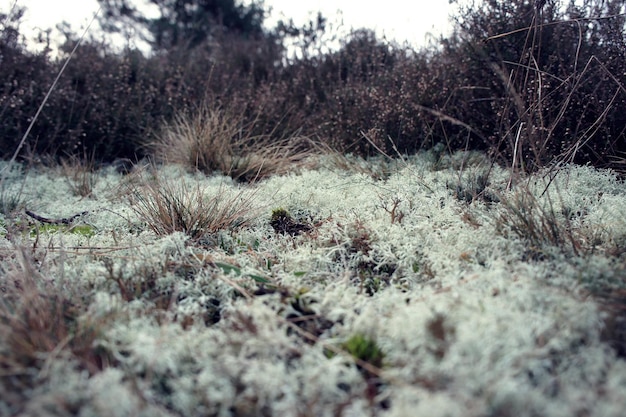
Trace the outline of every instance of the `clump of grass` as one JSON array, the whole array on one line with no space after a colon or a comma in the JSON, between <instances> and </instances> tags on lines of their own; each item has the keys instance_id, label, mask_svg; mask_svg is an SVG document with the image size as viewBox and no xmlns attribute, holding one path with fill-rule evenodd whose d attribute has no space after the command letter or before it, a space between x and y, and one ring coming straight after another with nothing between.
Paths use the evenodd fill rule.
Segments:
<instances>
[{"instance_id":1,"label":"clump of grass","mask_svg":"<svg viewBox=\"0 0 626 417\"><path fill-rule=\"evenodd\" d=\"M275 175L282 175L299 168L312 168L315 164L312 158L316 153L311 140L306 137L296 135L277 139L268 134L250 139L244 139L235 144L237 151L226 174L236 180L249 182Z\"/></svg>"},{"instance_id":2,"label":"clump of grass","mask_svg":"<svg viewBox=\"0 0 626 417\"><path fill-rule=\"evenodd\" d=\"M254 123L246 125L242 116L225 109L203 105L193 114L179 113L171 123L165 124L149 147L158 160L180 164L190 169L198 170L206 174L221 173L241 181L249 181L287 172L295 167L306 165L306 161L315 153L308 138L296 136L280 139L273 138L271 134L267 135L253 135Z\"/></svg>"},{"instance_id":3,"label":"clump of grass","mask_svg":"<svg viewBox=\"0 0 626 417\"><path fill-rule=\"evenodd\" d=\"M233 145L241 133L241 119L224 110L203 105L194 115L180 113L175 116L173 122L165 124L158 133L154 142L150 144L153 152L158 159L171 163L180 164L189 168L194 168L205 173L210 174L216 171L225 173L229 170L234 154Z\"/></svg>"},{"instance_id":4,"label":"clump of grass","mask_svg":"<svg viewBox=\"0 0 626 417\"><path fill-rule=\"evenodd\" d=\"M91 195L98 180L97 169L95 159L93 155L89 158L80 158L74 155L61 160L61 175L64 177L72 192L75 196L86 197Z\"/></svg>"},{"instance_id":5,"label":"clump of grass","mask_svg":"<svg viewBox=\"0 0 626 417\"><path fill-rule=\"evenodd\" d=\"M224 187L212 193L197 183L193 184L184 178L176 179L168 179L157 174L151 178L135 183L130 183L130 190L133 202L132 208L140 218L145 220L150 228L158 235L163 236L178 231L187 234L192 240L224 230L236 228L247 224L252 207L251 199L253 195L241 191L230 195Z\"/></svg>"},{"instance_id":6,"label":"clump of grass","mask_svg":"<svg viewBox=\"0 0 626 417\"><path fill-rule=\"evenodd\" d=\"M23 192L24 182L22 179L22 183L19 189L10 186L10 182L16 182L23 178L24 174L22 165L14 162L9 162L0 167L0 214L8 216L22 208L24 204L22 190Z\"/></svg>"},{"instance_id":7,"label":"clump of grass","mask_svg":"<svg viewBox=\"0 0 626 417\"><path fill-rule=\"evenodd\" d=\"M488 203L493 202L497 202L498 198L486 190L490 183L489 180L489 172L484 172L476 174L472 173L463 178L460 174L456 186L454 186L454 191L456 199L462 202L471 203L477 199L481 199ZM448 188L452 188L452 186L448 184Z\"/></svg>"},{"instance_id":8,"label":"clump of grass","mask_svg":"<svg viewBox=\"0 0 626 417\"><path fill-rule=\"evenodd\" d=\"M338 151L327 145L321 144L318 147L325 156L331 168L351 172L362 174L370 177L375 180L387 180L393 172L393 170L387 159L377 159L371 158L367 159L351 154L346 154Z\"/></svg>"},{"instance_id":9,"label":"clump of grass","mask_svg":"<svg viewBox=\"0 0 626 417\"><path fill-rule=\"evenodd\" d=\"M97 373L109 364L111 359L106 352L95 345L95 341L101 337L112 317L107 316L95 317L87 313L88 305L78 291L69 290L43 276L24 249L17 253L18 264L0 279L4 294L0 301L0 371L2 375L0 386L5 401L17 410L26 403L28 393L32 388L41 384L41 379L46 377L46 368L54 361L69 355L82 368L91 374Z\"/></svg>"},{"instance_id":10,"label":"clump of grass","mask_svg":"<svg viewBox=\"0 0 626 417\"><path fill-rule=\"evenodd\" d=\"M541 257L545 246L549 245L565 251L571 250L575 255L580 254L583 249L581 242L576 238L569 219L562 217L555 209L553 203L547 194L543 197L545 202L541 201L527 186L523 186L508 196L502 196L501 201L505 211L497 219L497 225L501 232L504 226L511 232L529 243L530 251L534 253L533 258Z\"/></svg>"},{"instance_id":11,"label":"clump of grass","mask_svg":"<svg viewBox=\"0 0 626 417\"><path fill-rule=\"evenodd\" d=\"M0 213L6 216L10 215L21 208L23 206L23 202L22 193L19 191L10 190L3 187L0 190Z\"/></svg>"}]
</instances>

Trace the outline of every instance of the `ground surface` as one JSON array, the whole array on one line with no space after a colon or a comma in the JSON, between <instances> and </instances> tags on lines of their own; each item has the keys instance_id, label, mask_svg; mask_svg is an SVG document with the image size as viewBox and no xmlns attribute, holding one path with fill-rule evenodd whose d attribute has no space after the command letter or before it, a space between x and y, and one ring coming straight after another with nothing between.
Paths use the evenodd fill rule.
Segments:
<instances>
[{"instance_id":1,"label":"ground surface","mask_svg":"<svg viewBox=\"0 0 626 417\"><path fill-rule=\"evenodd\" d=\"M8 191L19 192L29 211L50 219L63 219L87 211L68 226L42 223L23 213L2 218L0 243L3 308L0 347L0 415L163 416L505 416L621 416L626 408L626 362L617 353L615 334L606 333L608 314L597 295L623 290L626 263L620 253L626 239L626 188L612 174L587 167L569 167L551 175L511 181L509 173L472 154L438 159L426 154L403 161L323 160L317 168L243 185L221 176L188 175L175 167L160 167L156 173L165 194L180 186L191 196L198 191L216 203L244 207L240 219L214 233L156 235L155 220L144 215L154 171L121 176L108 169L99 172L93 191L87 198L75 195L76 182L53 170L13 171L7 178ZM206 208L223 214L223 206ZM183 205L200 204L191 197Z\"/></svg>"}]
</instances>

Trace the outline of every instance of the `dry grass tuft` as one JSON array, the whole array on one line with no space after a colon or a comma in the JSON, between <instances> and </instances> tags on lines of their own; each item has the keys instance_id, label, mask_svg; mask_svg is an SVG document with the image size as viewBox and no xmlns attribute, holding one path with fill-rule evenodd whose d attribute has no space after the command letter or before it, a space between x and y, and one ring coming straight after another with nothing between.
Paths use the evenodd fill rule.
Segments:
<instances>
[{"instance_id":1,"label":"dry grass tuft","mask_svg":"<svg viewBox=\"0 0 626 417\"><path fill-rule=\"evenodd\" d=\"M21 182L21 186L17 189L11 186L11 182L20 180L25 177L22 165L15 163L9 163L0 168L0 213L6 216L10 216L17 211L23 208L24 202L23 190L24 186L24 181Z\"/></svg>"},{"instance_id":2,"label":"dry grass tuft","mask_svg":"<svg viewBox=\"0 0 626 417\"><path fill-rule=\"evenodd\" d=\"M264 136L248 143L242 143L239 147L240 151L234 156L227 174L236 180L249 182L275 175L282 175L298 168L312 168L315 163L310 159L315 155L315 151L311 146L311 142L308 138L296 136L279 140L274 140L269 136Z\"/></svg>"},{"instance_id":3,"label":"dry grass tuft","mask_svg":"<svg viewBox=\"0 0 626 417\"><path fill-rule=\"evenodd\" d=\"M93 343L103 334L110 317L94 317L87 313L88 304L83 301L78 293L71 294L59 284L51 281L42 275L24 249L18 252L16 267L2 277L4 293L0 302L0 386L2 392L13 393L6 401L15 406L23 405L26 398L20 398L19 392L25 397L31 388L41 383L41 379L46 377L46 370L52 362L67 355L78 362L79 366L92 374L98 372L108 365L110 357Z\"/></svg>"},{"instance_id":4,"label":"dry grass tuft","mask_svg":"<svg viewBox=\"0 0 626 417\"><path fill-rule=\"evenodd\" d=\"M23 205L23 200L22 193L19 191L8 190L4 187L0 185L0 214L8 216L20 209Z\"/></svg>"},{"instance_id":5,"label":"dry grass tuft","mask_svg":"<svg viewBox=\"0 0 626 417\"><path fill-rule=\"evenodd\" d=\"M150 178L144 178L138 183L130 183L130 193L133 200L133 209L141 219L145 220L150 228L158 235L168 235L177 231L182 232L195 239L223 230L236 228L245 225L249 220L252 204L251 200L254 194L242 191L231 194L223 188L212 194L199 184L193 184L184 178L170 179L156 175Z\"/></svg>"},{"instance_id":6,"label":"dry grass tuft","mask_svg":"<svg viewBox=\"0 0 626 417\"><path fill-rule=\"evenodd\" d=\"M165 124L157 135L155 141L148 146L159 160L182 165L209 174L216 172L228 172L234 153L233 145L241 133L241 119L223 110L203 106L194 115L178 114L173 122Z\"/></svg>"},{"instance_id":7,"label":"dry grass tuft","mask_svg":"<svg viewBox=\"0 0 626 417\"><path fill-rule=\"evenodd\" d=\"M304 137L295 136L276 140L270 135L254 135L250 133L255 125L246 125L242 116L236 114L232 111L205 105L193 114L179 113L171 123L165 124L149 147L158 160L182 165L190 169L198 170L206 174L221 173L241 181L251 181L275 174L282 174L296 167L308 165L306 160L315 154L310 140Z\"/></svg>"},{"instance_id":8,"label":"dry grass tuft","mask_svg":"<svg viewBox=\"0 0 626 417\"><path fill-rule=\"evenodd\" d=\"M64 177L72 192L75 196L86 197L91 195L98 179L97 169L95 159L93 156L89 158L81 158L73 155L61 160L61 175Z\"/></svg>"},{"instance_id":9,"label":"dry grass tuft","mask_svg":"<svg viewBox=\"0 0 626 417\"><path fill-rule=\"evenodd\" d=\"M511 195L498 195L504 210L496 219L498 231L506 234L505 229L523 239L528 243L531 258L539 258L543 256L546 245L558 248L564 252L572 253L577 256L588 250L579 231L575 230L569 218L556 210L553 202L548 194L537 198L528 185L521 184Z\"/></svg>"}]
</instances>

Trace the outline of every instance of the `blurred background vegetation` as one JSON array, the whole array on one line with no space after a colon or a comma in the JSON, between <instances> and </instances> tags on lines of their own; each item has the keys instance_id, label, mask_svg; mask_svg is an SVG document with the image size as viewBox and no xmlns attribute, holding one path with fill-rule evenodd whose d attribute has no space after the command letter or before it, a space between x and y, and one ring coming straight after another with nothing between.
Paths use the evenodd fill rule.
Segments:
<instances>
[{"instance_id":1,"label":"blurred background vegetation","mask_svg":"<svg viewBox=\"0 0 626 417\"><path fill-rule=\"evenodd\" d=\"M154 0L160 4L160 17L146 18L126 0L101 0L101 25L107 32L138 32L152 47L148 54L130 46L115 48L105 40L87 39L79 46L32 130L18 157L22 160L92 155L103 164L124 157L135 161L148 155L150 142L160 126L206 105L238 114L249 135L272 135L278 140L297 134L311 137L339 151L365 156L380 152L409 154L441 144L449 151L464 149L484 150L503 163L529 169L562 162L590 163L600 167L623 168L626 157L626 52L624 0L585 0L573 2L552 0L489 0L457 3L452 35L420 50L383 41L368 29L356 30L340 41L340 47L329 52L321 40L328 26L323 15L300 27L281 21L272 29L263 28L265 12L260 4L243 5L234 0ZM0 158L10 159L52 83L80 36L66 29L64 42L58 53L48 47L39 52L29 51L19 31L23 9L0 17ZM295 43L301 52L289 55L285 45Z\"/></svg>"}]
</instances>

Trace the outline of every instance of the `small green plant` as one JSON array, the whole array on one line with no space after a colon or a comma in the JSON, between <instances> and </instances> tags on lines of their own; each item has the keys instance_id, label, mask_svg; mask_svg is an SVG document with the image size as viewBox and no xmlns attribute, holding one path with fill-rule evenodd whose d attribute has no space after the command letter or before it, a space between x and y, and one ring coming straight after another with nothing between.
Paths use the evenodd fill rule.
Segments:
<instances>
[{"instance_id":1,"label":"small green plant","mask_svg":"<svg viewBox=\"0 0 626 417\"><path fill-rule=\"evenodd\" d=\"M378 345L375 340L360 333L356 333L340 345L341 349L348 353L360 361L365 362L375 367L379 368L383 365L384 353Z\"/></svg>"},{"instance_id":2,"label":"small green plant","mask_svg":"<svg viewBox=\"0 0 626 417\"><path fill-rule=\"evenodd\" d=\"M93 237L96 233L95 229L89 225L79 225L71 226L63 224L42 224L31 228L30 233L30 237L33 238L39 235L44 233L49 234L62 233L66 232L71 234L80 235L88 238Z\"/></svg>"},{"instance_id":3,"label":"small green plant","mask_svg":"<svg viewBox=\"0 0 626 417\"><path fill-rule=\"evenodd\" d=\"M377 396L381 393L381 389L385 384L382 379L380 369L382 367L385 354L374 339L367 336L361 333L356 333L340 345L340 349L353 357L359 371L363 377L367 386L366 393L370 405L374 406L375 404L382 405L382 403L378 403ZM333 357L337 351L329 349L326 352L327 357Z\"/></svg>"}]
</instances>

